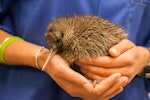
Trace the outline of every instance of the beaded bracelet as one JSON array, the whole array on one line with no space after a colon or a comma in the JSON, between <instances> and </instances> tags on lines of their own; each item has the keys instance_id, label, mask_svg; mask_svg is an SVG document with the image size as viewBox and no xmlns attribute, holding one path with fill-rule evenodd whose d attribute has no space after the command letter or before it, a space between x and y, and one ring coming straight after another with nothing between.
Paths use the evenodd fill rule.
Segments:
<instances>
[{"instance_id":1,"label":"beaded bracelet","mask_svg":"<svg viewBox=\"0 0 150 100\"><path fill-rule=\"evenodd\" d=\"M7 64L5 60L4 59L4 54L5 50L9 44L13 42L13 41L20 40L24 40L22 38L15 36L10 36L12 37L7 37L0 45L0 62L4 64Z\"/></svg>"}]
</instances>

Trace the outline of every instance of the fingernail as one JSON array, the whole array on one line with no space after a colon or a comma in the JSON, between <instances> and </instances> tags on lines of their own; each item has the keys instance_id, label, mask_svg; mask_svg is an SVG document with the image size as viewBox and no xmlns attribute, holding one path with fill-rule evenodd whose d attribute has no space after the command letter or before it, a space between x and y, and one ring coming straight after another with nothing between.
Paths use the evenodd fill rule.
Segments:
<instances>
[{"instance_id":1,"label":"fingernail","mask_svg":"<svg viewBox=\"0 0 150 100\"><path fill-rule=\"evenodd\" d=\"M121 77L121 73L113 73L119 77Z\"/></svg>"},{"instance_id":2,"label":"fingernail","mask_svg":"<svg viewBox=\"0 0 150 100\"><path fill-rule=\"evenodd\" d=\"M117 55L118 53L117 49L113 48L112 47L111 52L114 54L112 55Z\"/></svg>"}]
</instances>

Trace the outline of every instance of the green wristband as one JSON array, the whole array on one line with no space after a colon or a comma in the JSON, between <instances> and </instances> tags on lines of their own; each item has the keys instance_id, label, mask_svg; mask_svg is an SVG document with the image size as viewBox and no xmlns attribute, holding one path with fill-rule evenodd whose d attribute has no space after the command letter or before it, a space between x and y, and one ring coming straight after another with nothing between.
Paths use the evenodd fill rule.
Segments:
<instances>
[{"instance_id":1,"label":"green wristband","mask_svg":"<svg viewBox=\"0 0 150 100\"><path fill-rule=\"evenodd\" d=\"M15 36L10 36L12 37L7 37L2 43L1 45L0 43L0 62L6 64L5 60L4 59L4 53L7 46L14 41L19 40L24 40L22 38Z\"/></svg>"}]
</instances>

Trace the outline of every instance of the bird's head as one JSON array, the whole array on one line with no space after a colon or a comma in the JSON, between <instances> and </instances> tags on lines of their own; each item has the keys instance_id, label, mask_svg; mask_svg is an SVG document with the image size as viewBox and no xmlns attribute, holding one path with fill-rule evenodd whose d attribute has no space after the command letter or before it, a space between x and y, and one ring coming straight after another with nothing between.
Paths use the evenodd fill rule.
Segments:
<instances>
[{"instance_id":1,"label":"bird's head","mask_svg":"<svg viewBox=\"0 0 150 100\"><path fill-rule=\"evenodd\" d=\"M62 43L63 33L60 32L52 29L50 26L46 34L45 35L47 42L49 46L50 48L51 46L51 49L54 49L52 50L58 52L61 51L62 48L61 48L63 44Z\"/></svg>"},{"instance_id":2,"label":"bird's head","mask_svg":"<svg viewBox=\"0 0 150 100\"><path fill-rule=\"evenodd\" d=\"M74 29L73 25L74 27L73 23L74 24L72 20L68 18L69 19L65 18L58 18L54 20L53 20L48 27L47 33L45 35L47 41L49 46L54 50L56 50L57 54L58 52L62 52L61 51L65 46L66 45L70 44L68 42L72 41L72 37L74 33Z\"/></svg>"}]
</instances>

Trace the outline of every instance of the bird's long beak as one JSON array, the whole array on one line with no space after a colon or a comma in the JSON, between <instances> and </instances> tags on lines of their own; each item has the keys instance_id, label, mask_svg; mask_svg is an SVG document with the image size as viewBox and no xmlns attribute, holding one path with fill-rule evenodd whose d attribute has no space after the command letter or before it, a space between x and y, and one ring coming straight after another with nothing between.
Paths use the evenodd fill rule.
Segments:
<instances>
[{"instance_id":1,"label":"bird's long beak","mask_svg":"<svg viewBox=\"0 0 150 100\"><path fill-rule=\"evenodd\" d=\"M56 50L50 49L50 52L42 68L42 70L43 72L48 63L56 53Z\"/></svg>"}]
</instances>

